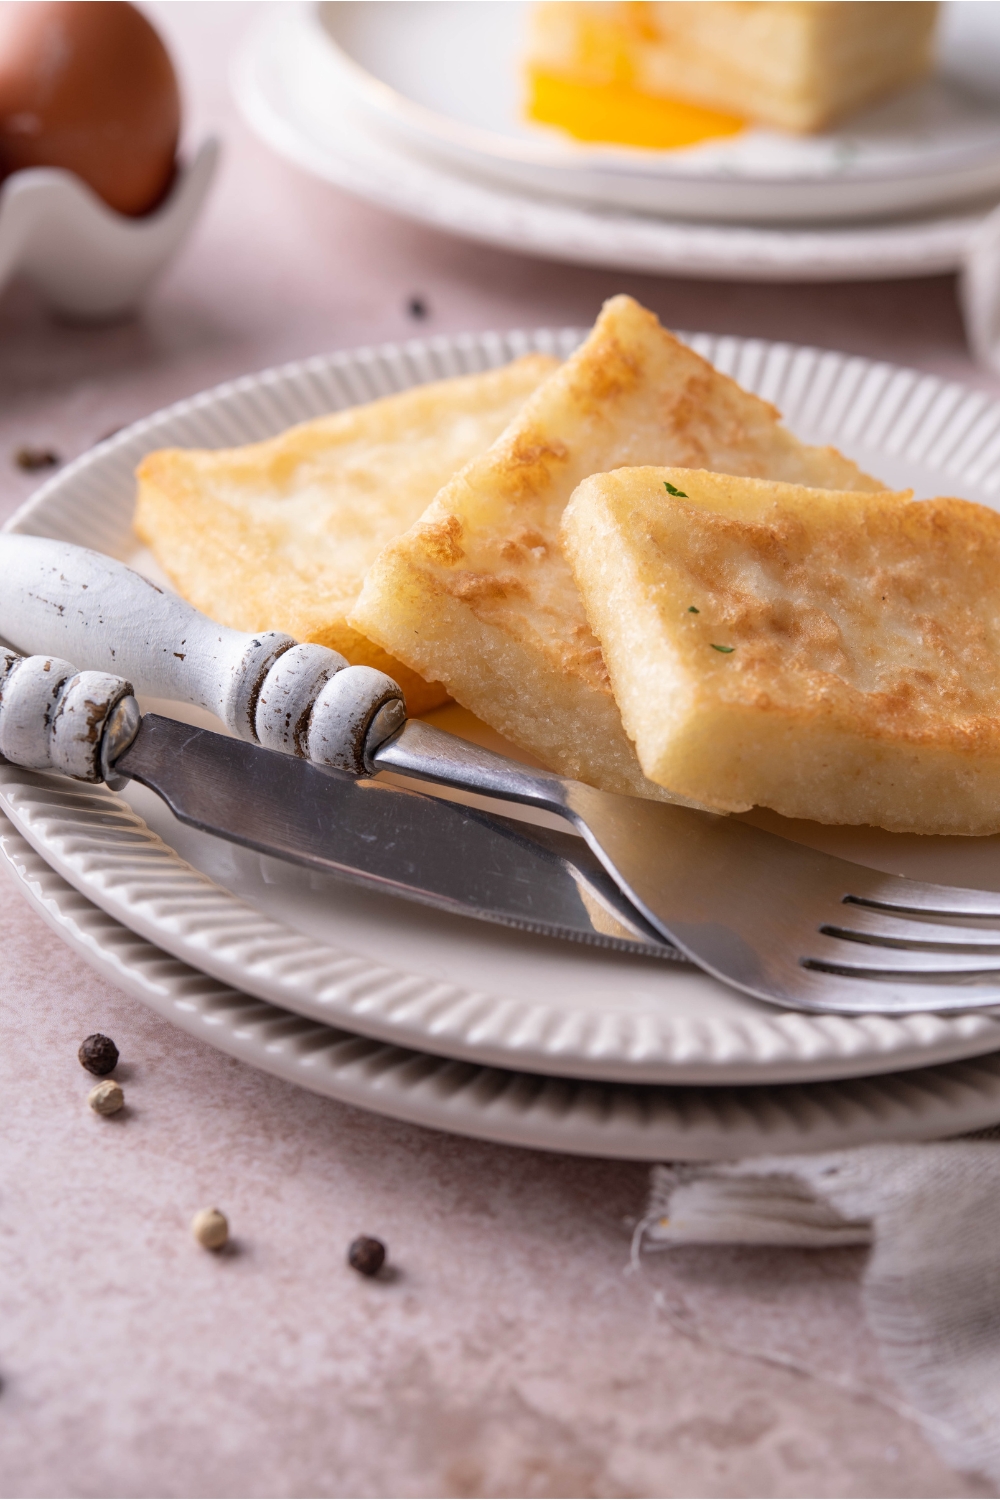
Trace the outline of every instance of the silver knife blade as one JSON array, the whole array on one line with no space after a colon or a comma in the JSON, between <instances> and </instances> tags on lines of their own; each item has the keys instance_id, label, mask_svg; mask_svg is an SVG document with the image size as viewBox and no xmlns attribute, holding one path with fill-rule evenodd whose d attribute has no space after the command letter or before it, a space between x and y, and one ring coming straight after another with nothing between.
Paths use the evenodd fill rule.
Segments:
<instances>
[{"instance_id":1,"label":"silver knife blade","mask_svg":"<svg viewBox=\"0 0 1000 1500\"><path fill-rule=\"evenodd\" d=\"M115 773L134 779L160 796L181 822L260 852L321 870L357 884L456 913L542 934L665 959L680 959L678 950L664 941L626 899L580 838L374 781L358 781L348 775L155 714L145 714L133 743L114 762Z\"/></svg>"}]
</instances>

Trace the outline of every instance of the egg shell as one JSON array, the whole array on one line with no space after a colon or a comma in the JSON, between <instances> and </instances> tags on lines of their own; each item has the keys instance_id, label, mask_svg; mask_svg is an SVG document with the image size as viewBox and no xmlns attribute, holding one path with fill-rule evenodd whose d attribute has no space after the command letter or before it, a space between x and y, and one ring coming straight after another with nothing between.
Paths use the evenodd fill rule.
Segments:
<instances>
[{"instance_id":1,"label":"egg shell","mask_svg":"<svg viewBox=\"0 0 1000 1500\"><path fill-rule=\"evenodd\" d=\"M169 189L174 173L181 114L178 84L169 55L153 27L135 7L124 0L59 0L55 3L0 4L0 177L30 167L61 167L76 173L111 207L126 215L142 215L155 207Z\"/></svg>"}]
</instances>

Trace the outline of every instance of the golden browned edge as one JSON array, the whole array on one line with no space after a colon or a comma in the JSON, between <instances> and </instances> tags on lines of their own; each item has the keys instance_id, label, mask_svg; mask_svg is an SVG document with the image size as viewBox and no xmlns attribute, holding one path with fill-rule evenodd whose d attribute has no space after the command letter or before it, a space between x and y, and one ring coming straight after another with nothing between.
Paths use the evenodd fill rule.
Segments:
<instances>
[{"instance_id":1,"label":"golden browned edge","mask_svg":"<svg viewBox=\"0 0 1000 1500\"><path fill-rule=\"evenodd\" d=\"M304 642L318 643L340 652L351 664L371 666L395 679L403 691L410 716L416 716L450 701L442 683L428 679L346 622L355 597L342 599L338 609L318 609L296 589L267 588L267 580L257 579L258 589L270 593L265 606L248 602L244 577L230 565L251 529L248 520L233 508L227 511L225 540L218 538L211 588L200 588L191 581L193 557L204 563L204 489L218 471L236 472L250 487L266 473L275 479L329 444L329 428L353 421L378 422L381 409L391 409L417 392L421 399L433 398L450 386L505 374L525 376L535 385L559 364L553 357L538 353L521 357L500 370L436 382L293 426L277 436L233 449L211 450L165 449L149 453L137 467L136 533L153 551L175 589L203 612L229 627L246 630L279 629Z\"/></svg>"},{"instance_id":2,"label":"golden browned edge","mask_svg":"<svg viewBox=\"0 0 1000 1500\"><path fill-rule=\"evenodd\" d=\"M659 797L667 795L643 775L611 694L606 668L560 543L560 517L573 489L586 475L628 464L669 464L778 478L830 488L879 490L882 486L833 449L804 446L782 427L775 408L743 390L661 327L655 316L624 295L608 301L588 339L533 395L501 437L446 485L418 523L383 550L370 570L349 621L423 675L439 678L454 698L510 740L561 773L607 790Z\"/></svg>"}]
</instances>

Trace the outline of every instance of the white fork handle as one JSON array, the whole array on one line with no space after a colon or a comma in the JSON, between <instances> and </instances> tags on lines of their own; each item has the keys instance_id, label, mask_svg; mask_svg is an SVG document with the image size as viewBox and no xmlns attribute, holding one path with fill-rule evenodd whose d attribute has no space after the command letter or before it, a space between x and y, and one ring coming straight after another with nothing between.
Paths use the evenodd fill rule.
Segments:
<instances>
[{"instance_id":1,"label":"white fork handle","mask_svg":"<svg viewBox=\"0 0 1000 1500\"><path fill-rule=\"evenodd\" d=\"M316 644L300 645L282 632L244 633L216 624L179 598L114 559L71 544L39 537L0 534L0 637L23 652L46 654L129 679L139 693L195 704L214 713L238 736L267 747L361 774L364 768L363 747L372 720L385 704L402 701L402 692L391 678L368 667L349 666L340 654Z\"/></svg>"}]
</instances>

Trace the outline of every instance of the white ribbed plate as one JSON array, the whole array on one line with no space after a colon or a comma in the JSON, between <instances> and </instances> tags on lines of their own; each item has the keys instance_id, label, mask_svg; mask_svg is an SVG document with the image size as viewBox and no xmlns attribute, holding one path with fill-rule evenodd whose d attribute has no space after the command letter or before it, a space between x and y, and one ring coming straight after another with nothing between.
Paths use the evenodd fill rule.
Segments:
<instances>
[{"instance_id":1,"label":"white ribbed plate","mask_svg":"<svg viewBox=\"0 0 1000 1500\"><path fill-rule=\"evenodd\" d=\"M1000 1057L994 1056L864 1080L763 1087L658 1087L559 1079L459 1062L370 1040L294 1015L226 986L181 963L120 924L74 890L0 816L0 855L5 868L49 925L99 972L173 1023L239 1059L320 1094L415 1124L502 1143L585 1155L648 1160L718 1160L737 1156L831 1150L878 1141L925 1140L983 1128L1000 1120Z\"/></svg>"},{"instance_id":2,"label":"white ribbed plate","mask_svg":"<svg viewBox=\"0 0 1000 1500\"><path fill-rule=\"evenodd\" d=\"M694 970L562 943L467 921L365 893L183 828L154 796L134 786L125 794L144 824L118 798L0 767L0 806L61 874L117 920L217 979L301 1014L386 1041L486 1064L603 1079L721 1083L861 1076L1000 1049L1000 1022L992 1016L818 1017L782 1011L749 1000ZM79 459L47 483L10 524L14 529L57 536L129 558L137 546L130 528L135 462L164 443L216 447L265 437L298 420L427 380L485 368L533 348L567 354L581 335L565 331L432 340L311 360L223 386L140 422ZM693 346L748 387L777 402L801 437L835 442L890 484L911 482L919 493L959 492L995 505L1000 482L1000 408L985 396L908 371L826 352L697 335ZM803 824L790 832L847 857L909 875L1000 890L1000 840L920 839Z\"/></svg>"}]
</instances>

